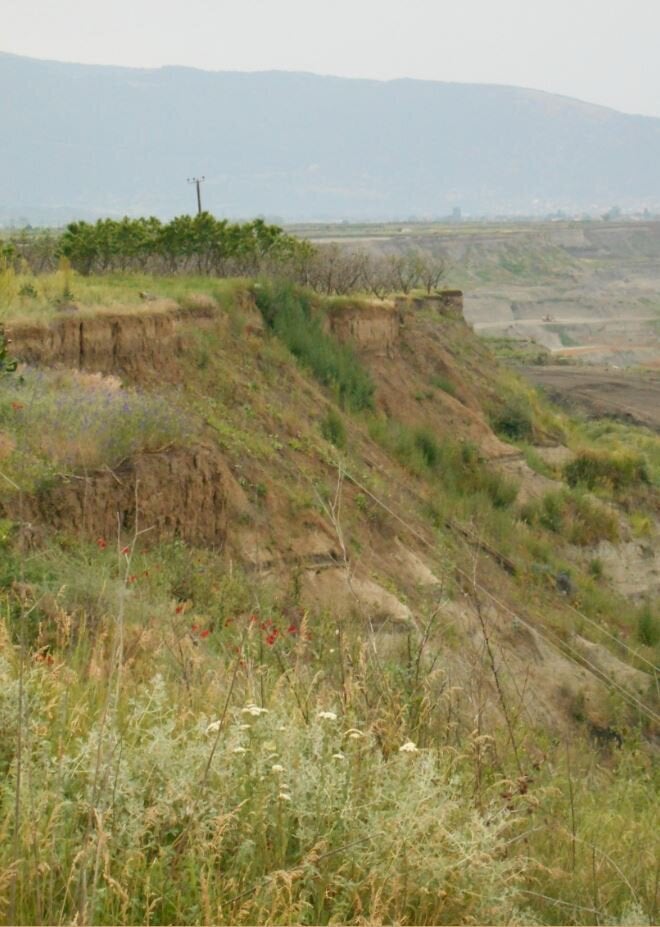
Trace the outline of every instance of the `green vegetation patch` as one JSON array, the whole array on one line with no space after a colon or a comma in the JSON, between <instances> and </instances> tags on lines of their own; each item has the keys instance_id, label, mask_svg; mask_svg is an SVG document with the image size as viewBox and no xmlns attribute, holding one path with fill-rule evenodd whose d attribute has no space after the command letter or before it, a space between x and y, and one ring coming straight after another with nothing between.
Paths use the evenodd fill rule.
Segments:
<instances>
[{"instance_id":1,"label":"green vegetation patch","mask_svg":"<svg viewBox=\"0 0 660 927\"><path fill-rule=\"evenodd\" d=\"M314 310L310 296L287 283L261 284L256 291L257 304L268 326L284 342L295 357L310 370L319 382L335 391L340 404L351 411L359 411L373 408L374 383L351 347L340 343L324 330L320 313Z\"/></svg>"},{"instance_id":2,"label":"green vegetation patch","mask_svg":"<svg viewBox=\"0 0 660 927\"><path fill-rule=\"evenodd\" d=\"M570 543L580 546L590 546L604 540L615 542L619 539L619 526L617 516L601 503L578 491L569 490L547 493L542 499L527 504L522 511L523 520L533 526L541 526L554 533L560 535Z\"/></svg>"},{"instance_id":3,"label":"green vegetation patch","mask_svg":"<svg viewBox=\"0 0 660 927\"><path fill-rule=\"evenodd\" d=\"M432 430L424 427L412 428L394 420L379 418L369 422L369 435L417 476L432 477L434 484L441 486L447 494L461 497L484 493L495 508L506 508L512 504L517 494L517 488L500 474L489 468L482 460L476 447L468 442L456 442L438 438Z\"/></svg>"},{"instance_id":4,"label":"green vegetation patch","mask_svg":"<svg viewBox=\"0 0 660 927\"><path fill-rule=\"evenodd\" d=\"M574 460L566 464L563 469L564 476L569 485L573 487L581 485L589 489L600 487L617 491L635 484L649 482L649 473L646 461L641 454L632 452L617 452L613 453L591 450L587 450L579 453Z\"/></svg>"}]
</instances>

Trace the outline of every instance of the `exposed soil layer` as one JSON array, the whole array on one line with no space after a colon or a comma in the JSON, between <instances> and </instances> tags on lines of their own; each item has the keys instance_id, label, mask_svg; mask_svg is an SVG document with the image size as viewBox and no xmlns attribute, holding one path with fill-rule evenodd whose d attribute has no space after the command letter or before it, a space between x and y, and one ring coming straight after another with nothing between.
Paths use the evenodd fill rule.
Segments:
<instances>
[{"instance_id":1,"label":"exposed soil layer","mask_svg":"<svg viewBox=\"0 0 660 927\"><path fill-rule=\"evenodd\" d=\"M183 309L170 301L163 301L157 309L149 308L131 314L106 312L91 316L63 316L45 324L17 322L6 325L10 354L21 362L37 366L56 366L122 376L134 381L158 379L178 380L177 361L184 351L192 326L199 328L216 326L224 315L210 303ZM239 303L246 314L246 324L252 325L254 315L259 326L261 321L250 294L244 294Z\"/></svg>"},{"instance_id":2,"label":"exposed soil layer","mask_svg":"<svg viewBox=\"0 0 660 927\"><path fill-rule=\"evenodd\" d=\"M144 539L147 544L151 538L165 540L177 537L194 544L221 547L227 534L228 504L241 491L216 448L203 445L189 447L173 447L157 453L141 454L112 470L106 469L63 479L38 493L23 498L9 497L4 504L4 514L35 526L46 525L58 531L76 532L88 537L117 538L119 534L124 542L135 530L149 529Z\"/></svg>"},{"instance_id":3,"label":"exposed soil layer","mask_svg":"<svg viewBox=\"0 0 660 927\"><path fill-rule=\"evenodd\" d=\"M660 376L649 373L642 375L603 368L578 368L570 366L534 366L520 368L520 372L534 384L542 387L555 400L582 410L592 417L609 417L642 425L660 432Z\"/></svg>"}]
</instances>

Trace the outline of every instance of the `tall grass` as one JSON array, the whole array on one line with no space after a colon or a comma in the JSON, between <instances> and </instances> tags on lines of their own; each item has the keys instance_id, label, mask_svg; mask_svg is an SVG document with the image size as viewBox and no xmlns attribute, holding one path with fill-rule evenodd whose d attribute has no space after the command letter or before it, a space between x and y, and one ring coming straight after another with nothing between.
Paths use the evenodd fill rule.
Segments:
<instances>
[{"instance_id":1,"label":"tall grass","mask_svg":"<svg viewBox=\"0 0 660 927\"><path fill-rule=\"evenodd\" d=\"M130 312L151 310L171 300L184 306L193 294L200 294L212 300L222 308L228 307L236 293L246 288L246 282L240 278L226 279L192 275L168 277L143 273L115 273L103 275L82 276L68 269L45 274L16 273L13 269L0 270L0 321L19 320L44 322L56 317L63 305L74 306L82 316L102 312ZM141 297L140 293L147 294L148 301Z\"/></svg>"},{"instance_id":2,"label":"tall grass","mask_svg":"<svg viewBox=\"0 0 660 927\"><path fill-rule=\"evenodd\" d=\"M572 746L573 828L562 755L542 736L518 726L523 779L515 773L506 738L495 726L487 736L472 731L472 718L461 719L460 692L447 686L446 669L435 654L439 641L410 633L388 657L377 662L358 628L324 619L292 621L276 609L232 612L263 592L252 581L219 571L219 562L176 545L144 553L68 545L31 558L25 574L26 587L12 593L4 576L0 646L0 882L15 886L14 923L375 923L593 923L594 917L616 923L653 914L653 781L650 768L634 743L602 768L587 747ZM15 822L17 699L21 654L13 645L27 607L37 616L24 661L23 792L18 821L18 855L9 837ZM9 892L0 893L0 916L8 917ZM226 604L212 615L208 604Z\"/></svg>"},{"instance_id":3,"label":"tall grass","mask_svg":"<svg viewBox=\"0 0 660 927\"><path fill-rule=\"evenodd\" d=\"M257 303L268 325L303 365L309 369L319 382L335 391L340 404L352 412L373 408L374 383L351 347L338 342L324 330L321 315L313 309L311 299L303 292L286 283L267 284L263 283L256 292Z\"/></svg>"}]
</instances>

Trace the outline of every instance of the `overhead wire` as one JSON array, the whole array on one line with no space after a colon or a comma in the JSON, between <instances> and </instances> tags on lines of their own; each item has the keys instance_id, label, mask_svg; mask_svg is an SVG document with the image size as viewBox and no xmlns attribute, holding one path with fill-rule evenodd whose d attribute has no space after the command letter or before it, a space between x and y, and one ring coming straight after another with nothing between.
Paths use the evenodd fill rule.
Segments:
<instances>
[{"instance_id":1,"label":"overhead wire","mask_svg":"<svg viewBox=\"0 0 660 927\"><path fill-rule=\"evenodd\" d=\"M557 643L524 619L509 606L480 584L464 570L456 565L456 571L471 583L474 588L490 598L492 602L505 611L529 630L537 635L550 647L579 665L586 665L595 676L607 686L619 692L625 700L636 708L651 721L660 723L660 716L630 691L606 675L604 671L580 652L564 641ZM435 550L434 545L410 524L378 497L342 465L343 475L392 517L401 524L428 549ZM593 621L574 609L573 610L589 621ZM600 626L593 622L600 631Z\"/></svg>"}]
</instances>

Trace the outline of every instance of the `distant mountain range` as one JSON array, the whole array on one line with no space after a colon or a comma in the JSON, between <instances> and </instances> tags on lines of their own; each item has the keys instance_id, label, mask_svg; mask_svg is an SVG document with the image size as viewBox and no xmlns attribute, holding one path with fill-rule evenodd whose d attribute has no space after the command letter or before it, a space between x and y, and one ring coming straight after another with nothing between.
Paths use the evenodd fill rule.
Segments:
<instances>
[{"instance_id":1,"label":"distant mountain range","mask_svg":"<svg viewBox=\"0 0 660 927\"><path fill-rule=\"evenodd\" d=\"M513 87L402 80L383 82L284 72L211 72L179 67L140 69L58 63L0 53L0 222L60 223L74 216L155 214L164 217L195 210L194 188L185 182L191 175L204 175L203 205L217 215L244 217L257 214L285 219L366 219L439 217L460 208L465 214L543 214L557 210L598 212L613 207L657 210L660 206L660 119L629 115L555 95Z\"/></svg>"}]
</instances>

